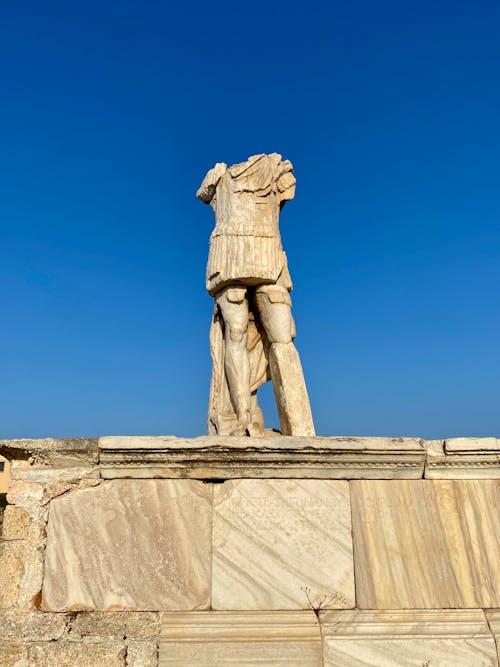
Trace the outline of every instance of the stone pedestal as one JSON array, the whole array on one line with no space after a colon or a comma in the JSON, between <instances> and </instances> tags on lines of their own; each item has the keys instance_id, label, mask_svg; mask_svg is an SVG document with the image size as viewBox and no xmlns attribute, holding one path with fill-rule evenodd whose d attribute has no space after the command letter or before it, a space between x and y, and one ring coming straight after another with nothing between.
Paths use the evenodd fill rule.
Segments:
<instances>
[{"instance_id":1,"label":"stone pedestal","mask_svg":"<svg viewBox=\"0 0 500 667\"><path fill-rule=\"evenodd\" d=\"M140 667L209 665L374 666L428 666L499 667L495 644L500 635L500 449L496 438L426 442L420 439L287 437L258 438L109 437L100 439L0 441L0 453L11 459L11 478L0 543L0 665L115 665Z\"/></svg>"}]
</instances>

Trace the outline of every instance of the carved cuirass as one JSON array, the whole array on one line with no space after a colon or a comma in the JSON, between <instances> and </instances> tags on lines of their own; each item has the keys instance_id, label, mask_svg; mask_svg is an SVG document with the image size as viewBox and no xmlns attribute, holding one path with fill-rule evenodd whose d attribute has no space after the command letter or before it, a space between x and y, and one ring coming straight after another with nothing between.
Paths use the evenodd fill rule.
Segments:
<instances>
[{"instance_id":1,"label":"carved cuirass","mask_svg":"<svg viewBox=\"0 0 500 667\"><path fill-rule=\"evenodd\" d=\"M200 199L211 204L215 214L216 224L211 236L206 278L208 291L212 296L229 284L256 285L266 283L275 283L286 267L286 258L283 252L279 230L279 212L284 202L294 197L295 181L291 162L282 160L281 155L275 153L268 155L255 155L245 162L228 167L221 162L208 172L197 194Z\"/></svg>"}]
</instances>

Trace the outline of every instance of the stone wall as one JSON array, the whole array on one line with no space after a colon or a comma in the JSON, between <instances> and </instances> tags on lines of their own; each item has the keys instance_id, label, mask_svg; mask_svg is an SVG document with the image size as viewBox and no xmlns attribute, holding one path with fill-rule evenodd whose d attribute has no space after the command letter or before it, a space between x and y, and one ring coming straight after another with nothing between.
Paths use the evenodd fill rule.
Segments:
<instances>
[{"instance_id":1,"label":"stone wall","mask_svg":"<svg viewBox=\"0 0 500 667\"><path fill-rule=\"evenodd\" d=\"M108 666L267 665L345 667L383 665L498 667L496 644L500 639L500 443L494 438L428 441L406 438L195 438L121 438L0 441L0 452L13 462L0 543L0 666Z\"/></svg>"}]
</instances>

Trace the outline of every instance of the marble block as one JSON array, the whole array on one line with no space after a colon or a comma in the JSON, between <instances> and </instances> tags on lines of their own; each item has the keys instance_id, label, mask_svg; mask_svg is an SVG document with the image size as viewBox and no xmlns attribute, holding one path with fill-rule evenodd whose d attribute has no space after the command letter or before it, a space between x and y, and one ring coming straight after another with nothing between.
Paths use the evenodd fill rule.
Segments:
<instances>
[{"instance_id":1,"label":"marble block","mask_svg":"<svg viewBox=\"0 0 500 667\"><path fill-rule=\"evenodd\" d=\"M500 605L500 480L414 480L376 481L352 481L351 487L357 606L362 609L451 608L488 608Z\"/></svg>"},{"instance_id":2,"label":"marble block","mask_svg":"<svg viewBox=\"0 0 500 667\"><path fill-rule=\"evenodd\" d=\"M500 440L496 438L454 438L443 441L430 441L427 448L427 457L424 475L426 479L500 479Z\"/></svg>"},{"instance_id":3,"label":"marble block","mask_svg":"<svg viewBox=\"0 0 500 667\"><path fill-rule=\"evenodd\" d=\"M122 611L127 610L179 610L208 608L210 603L210 577L211 487L200 482L189 480L115 480L96 487L75 491L52 501L49 512L48 533L42 596L42 609L51 611L80 610Z\"/></svg>"},{"instance_id":4,"label":"marble block","mask_svg":"<svg viewBox=\"0 0 500 667\"><path fill-rule=\"evenodd\" d=\"M495 643L481 610L435 610L417 611L328 611L320 614L324 647L324 667L431 667L435 665L441 667L497 667Z\"/></svg>"},{"instance_id":5,"label":"marble block","mask_svg":"<svg viewBox=\"0 0 500 667\"><path fill-rule=\"evenodd\" d=\"M354 607L354 581L349 490L348 482L323 480L269 480L233 480L214 487L214 508L212 550L212 607L219 610L240 609L254 610L281 609L306 609L311 607L342 608Z\"/></svg>"},{"instance_id":6,"label":"marble block","mask_svg":"<svg viewBox=\"0 0 500 667\"><path fill-rule=\"evenodd\" d=\"M159 654L159 667L212 667L216 665L227 665L245 667L260 665L272 667L322 667L322 650L319 621L312 611L294 612L210 612L168 613L163 616Z\"/></svg>"},{"instance_id":7,"label":"marble block","mask_svg":"<svg viewBox=\"0 0 500 667\"><path fill-rule=\"evenodd\" d=\"M192 438L179 438L171 436L108 436L99 439L100 459L100 471L103 478L187 478L210 479L259 478L369 479L422 479L426 455L423 441L417 438L280 436L267 434L263 437L207 436Z\"/></svg>"},{"instance_id":8,"label":"marble block","mask_svg":"<svg viewBox=\"0 0 500 667\"><path fill-rule=\"evenodd\" d=\"M497 646L498 660L500 665L500 609L495 610L490 610L485 613L490 629L495 639L496 645Z\"/></svg>"}]
</instances>

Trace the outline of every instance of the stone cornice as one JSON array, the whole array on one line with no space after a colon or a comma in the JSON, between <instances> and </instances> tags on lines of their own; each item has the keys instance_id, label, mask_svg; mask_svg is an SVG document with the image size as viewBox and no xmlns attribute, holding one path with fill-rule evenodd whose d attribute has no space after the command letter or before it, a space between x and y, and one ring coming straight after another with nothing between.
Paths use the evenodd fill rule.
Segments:
<instances>
[{"instance_id":1,"label":"stone cornice","mask_svg":"<svg viewBox=\"0 0 500 667\"><path fill-rule=\"evenodd\" d=\"M443 440L426 440L414 438L352 437L289 437L277 435L268 435L260 438L248 438L205 436L194 438L179 438L172 436L112 436L99 438L47 439L0 440L0 453L11 459L20 461L21 468L27 468L24 474L39 475L51 468L75 468L89 466L103 479L124 478L190 478L197 479L270 478L367 479L500 479L500 438L454 438ZM15 475L23 475L19 469Z\"/></svg>"},{"instance_id":2,"label":"stone cornice","mask_svg":"<svg viewBox=\"0 0 500 667\"><path fill-rule=\"evenodd\" d=\"M422 478L424 469L425 449L421 440L412 438L367 438L270 436L258 438L247 438L207 436L191 439L168 437L106 437L99 440L101 473L104 478L145 477L216 479L276 477L287 478L355 479Z\"/></svg>"}]
</instances>

